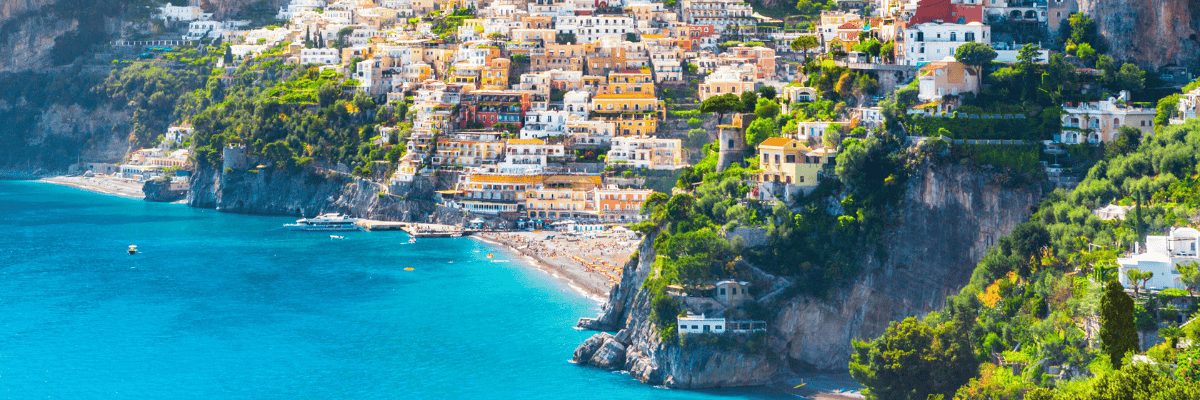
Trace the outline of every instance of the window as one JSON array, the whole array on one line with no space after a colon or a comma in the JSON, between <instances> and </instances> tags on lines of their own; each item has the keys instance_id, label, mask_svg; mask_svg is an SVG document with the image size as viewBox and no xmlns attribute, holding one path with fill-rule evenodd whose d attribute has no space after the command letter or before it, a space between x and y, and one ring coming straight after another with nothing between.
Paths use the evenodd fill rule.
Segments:
<instances>
[{"instance_id":1,"label":"window","mask_svg":"<svg viewBox=\"0 0 1200 400\"><path fill-rule=\"evenodd\" d=\"M723 296L726 295L726 289L724 288L720 288L719 290L719 294Z\"/></svg>"}]
</instances>

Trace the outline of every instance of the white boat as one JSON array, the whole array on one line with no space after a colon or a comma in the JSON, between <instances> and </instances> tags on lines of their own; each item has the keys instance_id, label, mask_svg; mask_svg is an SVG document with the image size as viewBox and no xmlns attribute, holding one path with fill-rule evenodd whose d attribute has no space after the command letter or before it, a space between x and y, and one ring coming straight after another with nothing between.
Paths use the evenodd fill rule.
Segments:
<instances>
[{"instance_id":1,"label":"white boat","mask_svg":"<svg viewBox=\"0 0 1200 400\"><path fill-rule=\"evenodd\" d=\"M293 224L286 224L285 227L291 230L304 231L344 231L359 230L359 228L355 223L359 220L335 213L329 213L312 218L298 220Z\"/></svg>"},{"instance_id":2,"label":"white boat","mask_svg":"<svg viewBox=\"0 0 1200 400\"><path fill-rule=\"evenodd\" d=\"M416 243L416 238L414 237L410 237L410 240L409 238L408 243L413 244L411 243Z\"/></svg>"}]
</instances>

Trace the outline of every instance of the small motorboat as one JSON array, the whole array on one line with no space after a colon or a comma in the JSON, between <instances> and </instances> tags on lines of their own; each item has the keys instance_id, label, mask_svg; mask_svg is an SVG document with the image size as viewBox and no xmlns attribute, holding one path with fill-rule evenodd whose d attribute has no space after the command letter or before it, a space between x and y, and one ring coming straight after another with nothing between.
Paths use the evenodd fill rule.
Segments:
<instances>
[{"instance_id":1,"label":"small motorboat","mask_svg":"<svg viewBox=\"0 0 1200 400\"><path fill-rule=\"evenodd\" d=\"M494 256L493 254L489 253L487 256L487 258L493 258Z\"/></svg>"},{"instance_id":2,"label":"small motorboat","mask_svg":"<svg viewBox=\"0 0 1200 400\"><path fill-rule=\"evenodd\" d=\"M330 235L330 239L332 240L337 239L345 239L345 237L343 236L334 235Z\"/></svg>"},{"instance_id":3,"label":"small motorboat","mask_svg":"<svg viewBox=\"0 0 1200 400\"><path fill-rule=\"evenodd\" d=\"M406 271L412 271L415 269L412 267L407 267L403 269Z\"/></svg>"},{"instance_id":4,"label":"small motorboat","mask_svg":"<svg viewBox=\"0 0 1200 400\"><path fill-rule=\"evenodd\" d=\"M138 250L136 245L130 245L127 251L129 255L133 255L137 254Z\"/></svg>"},{"instance_id":5,"label":"small motorboat","mask_svg":"<svg viewBox=\"0 0 1200 400\"><path fill-rule=\"evenodd\" d=\"M414 237L410 237L409 241L407 242L411 244L416 243L416 238Z\"/></svg>"}]
</instances>

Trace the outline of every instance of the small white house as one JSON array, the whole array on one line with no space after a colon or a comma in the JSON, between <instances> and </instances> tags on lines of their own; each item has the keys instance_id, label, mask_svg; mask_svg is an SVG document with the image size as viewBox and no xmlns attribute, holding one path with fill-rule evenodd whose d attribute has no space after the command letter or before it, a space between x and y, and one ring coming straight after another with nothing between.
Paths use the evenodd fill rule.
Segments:
<instances>
[{"instance_id":1,"label":"small white house","mask_svg":"<svg viewBox=\"0 0 1200 400\"><path fill-rule=\"evenodd\" d=\"M1174 228L1169 231L1167 236L1147 236L1145 249L1139 249L1131 256L1116 259L1119 266L1119 274L1118 279L1123 286L1132 287L1132 282L1125 276L1125 272L1132 269L1153 273L1153 277L1145 283L1145 289L1158 290L1172 288L1185 289L1180 280L1180 275L1175 266L1200 261L1196 254L1200 248L1200 231L1190 228Z\"/></svg>"},{"instance_id":2,"label":"small white house","mask_svg":"<svg viewBox=\"0 0 1200 400\"><path fill-rule=\"evenodd\" d=\"M689 313L686 317L682 317L678 318L679 333L684 334L719 333L725 333L726 318L706 318L703 314L696 316Z\"/></svg>"}]
</instances>

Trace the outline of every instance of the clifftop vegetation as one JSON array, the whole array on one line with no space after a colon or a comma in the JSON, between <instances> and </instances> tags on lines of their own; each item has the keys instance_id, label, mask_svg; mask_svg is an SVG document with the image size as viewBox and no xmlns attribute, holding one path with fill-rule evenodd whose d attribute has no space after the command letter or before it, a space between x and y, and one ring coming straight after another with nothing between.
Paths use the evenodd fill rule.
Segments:
<instances>
[{"instance_id":1,"label":"clifftop vegetation","mask_svg":"<svg viewBox=\"0 0 1200 400\"><path fill-rule=\"evenodd\" d=\"M1170 345L1158 345L1145 352L1152 364L1132 365L1130 361L1130 331L1106 336L1106 331L1125 329L1156 332L1169 339L1185 336L1200 340L1200 331L1195 324L1179 329L1183 317L1195 311L1165 304L1176 293L1142 294L1131 299L1113 282L1116 255L1132 243L1173 226L1190 226L1198 211L1194 188L1200 178L1194 154L1200 149L1200 120L1191 120L1183 125L1171 125L1137 143L1108 146L1106 159L1096 164L1075 191L1056 191L1044 200L1030 221L1017 227L1010 236L1000 239L978 265L968 285L947 300L947 307L920 320L909 319L894 325L882 337L868 342L855 342L856 353L850 365L853 376L867 387L868 398L925 398L930 395L959 399L1059 399L1190 398L1200 395L1200 385L1192 377L1195 373L1190 360L1200 359L1200 347L1177 349ZM1090 211L1110 203L1136 206L1124 220L1102 221ZM943 380L902 379L936 371L944 371ZM1097 336L1083 328L1093 322L1104 328ZM1194 269L1181 268L1186 278L1200 282ZM950 371L939 369L948 364L958 366ZM1129 306L1119 305L1128 298Z\"/></svg>"}]
</instances>

